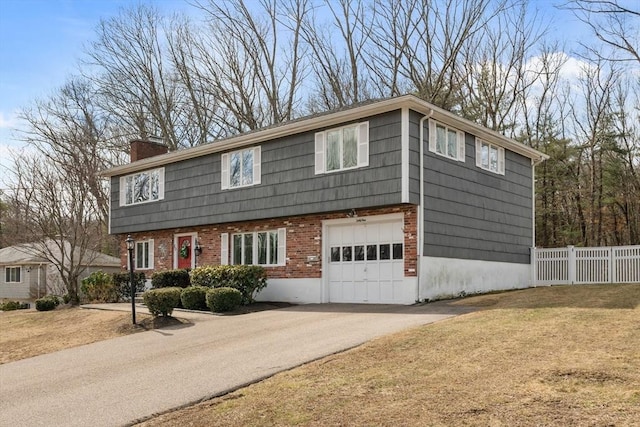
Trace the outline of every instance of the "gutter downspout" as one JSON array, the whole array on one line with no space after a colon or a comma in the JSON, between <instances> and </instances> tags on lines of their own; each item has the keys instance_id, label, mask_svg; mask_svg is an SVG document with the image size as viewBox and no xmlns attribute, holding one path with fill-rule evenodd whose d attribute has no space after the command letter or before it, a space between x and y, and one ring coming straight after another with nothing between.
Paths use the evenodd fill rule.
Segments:
<instances>
[{"instance_id":1,"label":"gutter downspout","mask_svg":"<svg viewBox=\"0 0 640 427\"><path fill-rule=\"evenodd\" d=\"M417 219L417 258L418 258L416 267L417 273L417 277L415 295L416 303L421 301L420 285L421 279L421 268L423 248L424 233L423 229L424 225L423 221L424 217L424 148L424 123L433 115L433 109L431 109L429 113L422 118L419 123L420 128L419 133L420 151L420 200Z\"/></svg>"}]
</instances>

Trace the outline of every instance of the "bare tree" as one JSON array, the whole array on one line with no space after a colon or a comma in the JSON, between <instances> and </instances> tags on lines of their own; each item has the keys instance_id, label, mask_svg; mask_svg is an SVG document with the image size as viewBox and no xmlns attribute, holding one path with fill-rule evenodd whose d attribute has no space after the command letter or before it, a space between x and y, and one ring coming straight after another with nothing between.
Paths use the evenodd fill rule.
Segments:
<instances>
[{"instance_id":1,"label":"bare tree","mask_svg":"<svg viewBox=\"0 0 640 427\"><path fill-rule=\"evenodd\" d=\"M15 165L9 198L9 202L23 219L20 225L23 240L32 243L23 249L31 255L38 256L47 260L55 267L72 303L77 304L79 300L78 291L78 279L97 254L92 250L100 249L101 241L94 237L102 232L100 213L96 208L95 200L85 180L79 180L74 176L70 176L44 156L23 153L15 156L13 160Z\"/></svg>"},{"instance_id":2,"label":"bare tree","mask_svg":"<svg viewBox=\"0 0 640 427\"><path fill-rule=\"evenodd\" d=\"M606 45L622 56L612 55L603 52L598 46L582 43L583 47L594 57L610 61L635 61L640 63L640 9L634 9L623 6L620 0L571 0L564 3L561 7L572 11L576 17L589 26L597 38Z\"/></svg>"},{"instance_id":3,"label":"bare tree","mask_svg":"<svg viewBox=\"0 0 640 427\"><path fill-rule=\"evenodd\" d=\"M198 59L192 69L215 95L221 106L216 117L231 134L255 129L293 119L300 104L300 90L305 70L305 53L300 40L301 26L310 7L308 0L292 0L280 3L275 0L261 0L251 11L242 0L229 0L221 2L211 0L207 3L196 3L204 13L208 22L205 33L194 43Z\"/></svg>"},{"instance_id":4,"label":"bare tree","mask_svg":"<svg viewBox=\"0 0 640 427\"><path fill-rule=\"evenodd\" d=\"M583 157L583 174L579 183L583 193L581 197L584 202L583 207L586 213L585 223L581 225L583 232L582 241L584 245L598 245L606 244L605 237L604 210L605 201L603 176L609 152L616 144L615 115L613 108L613 90L620 80L620 72L612 64L599 60L598 62L585 66L581 75L578 88L580 97L574 100L572 104L572 112L575 138Z\"/></svg>"},{"instance_id":5,"label":"bare tree","mask_svg":"<svg viewBox=\"0 0 640 427\"><path fill-rule=\"evenodd\" d=\"M464 55L468 45L474 41L479 33L486 31L488 24L505 9L505 1L473 0L454 0L448 1L421 2L415 13L412 34L414 38L405 43L406 60L401 63L400 74L410 81L420 97L446 109L459 108L460 98L464 75Z\"/></svg>"},{"instance_id":6,"label":"bare tree","mask_svg":"<svg viewBox=\"0 0 640 427\"><path fill-rule=\"evenodd\" d=\"M175 15L166 28L168 54L175 71L175 77L180 88L180 96L176 103L179 112L176 117L176 126L181 128L186 140L194 144L200 145L226 136L227 131L218 120L221 114L221 106L215 91L208 83L208 78L202 73L197 46L203 44L199 36L200 30L187 17Z\"/></svg>"},{"instance_id":7,"label":"bare tree","mask_svg":"<svg viewBox=\"0 0 640 427\"><path fill-rule=\"evenodd\" d=\"M97 39L89 45L84 65L91 72L86 75L95 85L103 108L120 120L122 127L129 130L131 136L144 138L150 135L161 135L172 151L181 147L196 145L199 141L186 140L181 127L177 126L179 111L177 105L181 94L173 74L171 65L165 53L166 40L163 28L163 19L155 7L140 5L130 9L123 9L118 16L100 22L97 31Z\"/></svg>"},{"instance_id":8,"label":"bare tree","mask_svg":"<svg viewBox=\"0 0 640 427\"><path fill-rule=\"evenodd\" d=\"M465 45L463 50L464 70L463 74L465 81L463 88L464 95L461 100L461 113L468 118L488 128L512 135L514 135L518 117L522 114L524 95L538 81L537 70L531 68L530 60L535 59L534 53L545 32L536 16L527 14L528 2L524 1L507 6L484 30L472 37L473 42Z\"/></svg>"},{"instance_id":9,"label":"bare tree","mask_svg":"<svg viewBox=\"0 0 640 427\"><path fill-rule=\"evenodd\" d=\"M367 71L367 42L371 28L371 16L363 1L341 0L337 2L325 0L324 5L318 8L315 12L328 12L331 18L329 22L323 22L316 13L307 16L303 26L302 36L311 53L311 65L315 89L309 100L309 107L312 112L330 110L354 104L372 97L368 87L370 81Z\"/></svg>"},{"instance_id":10,"label":"bare tree","mask_svg":"<svg viewBox=\"0 0 640 427\"><path fill-rule=\"evenodd\" d=\"M418 30L416 23L416 17L420 12L421 0L376 0L373 6L375 13L372 17L372 23L369 38L368 61L364 61L371 76L372 84L380 96L385 97L395 96L414 91L414 87L407 75L409 55L405 54L409 51L411 43L415 43Z\"/></svg>"},{"instance_id":11,"label":"bare tree","mask_svg":"<svg viewBox=\"0 0 640 427\"><path fill-rule=\"evenodd\" d=\"M108 213L109 188L98 175L101 170L122 163L128 146L126 136L119 134L117 124L113 122L109 114L103 111L95 102L95 90L87 80L80 78L73 78L47 98L35 101L33 105L22 110L21 117L27 124L26 129L20 132L21 139L34 148L49 162L74 180L80 181L88 188L96 203L96 208L100 215L100 219L106 228Z\"/></svg>"}]
</instances>

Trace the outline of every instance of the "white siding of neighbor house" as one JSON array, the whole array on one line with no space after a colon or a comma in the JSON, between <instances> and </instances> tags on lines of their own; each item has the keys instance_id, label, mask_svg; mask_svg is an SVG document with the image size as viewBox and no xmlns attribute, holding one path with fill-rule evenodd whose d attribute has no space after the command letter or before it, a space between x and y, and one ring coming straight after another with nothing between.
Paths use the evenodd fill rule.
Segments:
<instances>
[{"instance_id":1,"label":"white siding of neighbor house","mask_svg":"<svg viewBox=\"0 0 640 427\"><path fill-rule=\"evenodd\" d=\"M21 276L21 282L17 283L6 283L6 279L5 266L0 267L0 298L22 300L32 299L38 297L38 266L28 265L22 265ZM46 281L44 273L44 267L42 267L40 278L40 292L44 295L46 285Z\"/></svg>"},{"instance_id":2,"label":"white siding of neighbor house","mask_svg":"<svg viewBox=\"0 0 640 427\"><path fill-rule=\"evenodd\" d=\"M55 267L51 265L22 265L21 278L21 282L17 283L6 283L5 266L0 266L0 298L18 300L30 300L39 298L47 294L63 295L67 292ZM82 279L86 277L94 271L101 270L110 274L120 272L121 267L88 267L81 275L79 282L79 287Z\"/></svg>"}]
</instances>

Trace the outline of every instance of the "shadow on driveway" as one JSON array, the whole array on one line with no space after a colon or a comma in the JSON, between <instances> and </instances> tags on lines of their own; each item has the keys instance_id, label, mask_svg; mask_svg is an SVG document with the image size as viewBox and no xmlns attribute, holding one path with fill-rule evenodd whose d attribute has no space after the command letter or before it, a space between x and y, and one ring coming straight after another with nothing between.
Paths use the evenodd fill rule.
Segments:
<instances>
[{"instance_id":1,"label":"shadow on driveway","mask_svg":"<svg viewBox=\"0 0 640 427\"><path fill-rule=\"evenodd\" d=\"M409 305L373 304L335 303L313 304L297 305L280 309L286 311L314 312L321 313L351 313L388 314L415 314L419 315L430 314L440 314L457 315L469 313L477 310L476 308L468 306L452 305L455 300L447 300L428 303L424 303Z\"/></svg>"}]
</instances>

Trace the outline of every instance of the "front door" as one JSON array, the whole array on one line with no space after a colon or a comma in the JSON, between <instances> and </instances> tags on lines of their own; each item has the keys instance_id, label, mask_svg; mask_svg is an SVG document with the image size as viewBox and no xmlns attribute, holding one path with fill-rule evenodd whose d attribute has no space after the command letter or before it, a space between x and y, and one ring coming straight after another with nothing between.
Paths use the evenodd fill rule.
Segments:
<instances>
[{"instance_id":1,"label":"front door","mask_svg":"<svg viewBox=\"0 0 640 427\"><path fill-rule=\"evenodd\" d=\"M177 254L177 262L176 264L178 269L191 269L193 266L193 256L194 240L192 235L185 235L181 236L177 236L176 240Z\"/></svg>"}]
</instances>

